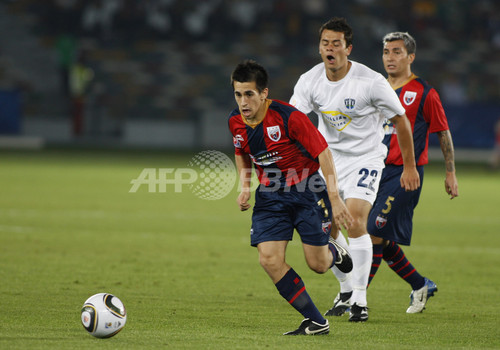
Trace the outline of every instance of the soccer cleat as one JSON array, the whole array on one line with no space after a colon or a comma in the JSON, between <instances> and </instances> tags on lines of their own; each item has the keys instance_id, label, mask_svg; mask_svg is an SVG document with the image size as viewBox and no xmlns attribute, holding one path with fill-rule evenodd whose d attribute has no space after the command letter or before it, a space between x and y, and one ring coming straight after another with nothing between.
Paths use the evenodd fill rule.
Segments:
<instances>
[{"instance_id":1,"label":"soccer cleat","mask_svg":"<svg viewBox=\"0 0 500 350\"><path fill-rule=\"evenodd\" d=\"M405 313L418 313L422 312L425 308L426 303L429 297L434 296L434 293L438 291L437 286L434 282L425 277L424 276L425 283L423 287L417 290L413 290L410 295L410 305Z\"/></svg>"},{"instance_id":2,"label":"soccer cleat","mask_svg":"<svg viewBox=\"0 0 500 350\"><path fill-rule=\"evenodd\" d=\"M352 259L348 251L340 245L331 237L330 236L329 241L332 245L333 244L337 251L337 258L335 262L335 266L343 273L347 273L351 272L353 268L353 264Z\"/></svg>"},{"instance_id":3,"label":"soccer cleat","mask_svg":"<svg viewBox=\"0 0 500 350\"><path fill-rule=\"evenodd\" d=\"M352 295L352 291L350 292L342 293L338 293L333 303L333 307L326 312L324 316L342 316L342 315L350 310L350 299Z\"/></svg>"},{"instance_id":4,"label":"soccer cleat","mask_svg":"<svg viewBox=\"0 0 500 350\"><path fill-rule=\"evenodd\" d=\"M325 335L329 333L329 323L326 319L326 323L322 325L318 323L307 318L303 320L298 329L288 332L287 332L282 335Z\"/></svg>"},{"instance_id":5,"label":"soccer cleat","mask_svg":"<svg viewBox=\"0 0 500 350\"><path fill-rule=\"evenodd\" d=\"M351 306L350 313L349 322L364 322L368 320L368 307L364 306L359 306L355 303Z\"/></svg>"}]
</instances>

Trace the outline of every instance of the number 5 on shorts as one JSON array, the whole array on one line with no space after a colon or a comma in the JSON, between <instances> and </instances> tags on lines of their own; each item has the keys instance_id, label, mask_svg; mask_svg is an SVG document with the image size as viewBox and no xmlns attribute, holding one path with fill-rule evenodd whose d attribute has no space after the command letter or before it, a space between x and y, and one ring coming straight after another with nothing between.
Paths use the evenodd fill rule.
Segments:
<instances>
[{"instance_id":1,"label":"number 5 on shorts","mask_svg":"<svg viewBox=\"0 0 500 350\"><path fill-rule=\"evenodd\" d=\"M390 202L394 201L395 198L392 196L388 196L386 202L385 201L386 208L382 210L383 215L384 214L388 214L391 210L392 206L392 203Z\"/></svg>"}]
</instances>

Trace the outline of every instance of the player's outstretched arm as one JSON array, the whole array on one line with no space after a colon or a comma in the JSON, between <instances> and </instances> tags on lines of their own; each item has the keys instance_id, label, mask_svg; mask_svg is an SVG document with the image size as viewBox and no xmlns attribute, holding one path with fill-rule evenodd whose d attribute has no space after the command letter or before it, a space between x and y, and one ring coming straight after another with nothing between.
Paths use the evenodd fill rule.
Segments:
<instances>
[{"instance_id":1,"label":"player's outstretched arm","mask_svg":"<svg viewBox=\"0 0 500 350\"><path fill-rule=\"evenodd\" d=\"M325 179L329 198L331 203L332 211L332 218L335 224L338 229L344 228L349 229L353 223L353 219L339 193L337 176L334 163L333 157L328 147L324 149L318 157L319 163Z\"/></svg>"},{"instance_id":2,"label":"player's outstretched arm","mask_svg":"<svg viewBox=\"0 0 500 350\"><path fill-rule=\"evenodd\" d=\"M445 130L437 133L441 149L444 157L446 170L445 186L445 190L450 196L450 200L458 196L458 184L455 172L454 148L452 139L451 134L449 130Z\"/></svg>"},{"instance_id":3,"label":"player's outstretched arm","mask_svg":"<svg viewBox=\"0 0 500 350\"><path fill-rule=\"evenodd\" d=\"M240 180L241 188L240 194L237 199L237 202L241 211L248 210L251 206L248 202L250 198L251 173L252 167L250 156L247 154L242 155L235 155L235 160Z\"/></svg>"},{"instance_id":4,"label":"player's outstretched arm","mask_svg":"<svg viewBox=\"0 0 500 350\"><path fill-rule=\"evenodd\" d=\"M406 191L414 191L420 187L420 178L416 168L416 163L415 158L412 132L411 125L405 114L401 115L397 115L390 119L397 131L398 141L401 150L404 166L401 178L401 187L405 188Z\"/></svg>"}]
</instances>

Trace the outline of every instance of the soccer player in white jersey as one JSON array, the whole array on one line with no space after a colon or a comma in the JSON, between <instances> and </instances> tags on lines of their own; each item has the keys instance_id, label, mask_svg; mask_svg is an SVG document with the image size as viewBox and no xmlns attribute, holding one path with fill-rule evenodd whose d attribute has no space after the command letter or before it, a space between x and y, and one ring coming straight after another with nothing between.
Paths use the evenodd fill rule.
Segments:
<instances>
[{"instance_id":1,"label":"soccer player in white jersey","mask_svg":"<svg viewBox=\"0 0 500 350\"><path fill-rule=\"evenodd\" d=\"M416 190L420 185L419 175L416 169L411 126L405 114L405 110L394 91L382 75L357 62L348 59L352 49L352 30L344 18L333 18L320 27L319 52L323 61L302 75L295 86L290 103L306 114L314 111L318 116L318 128L325 138L333 155L337 169L340 193L354 219L354 223L347 231L349 239L349 247L354 267L349 276L332 267L333 272L340 282L340 292L335 299L333 308L327 311L326 315L340 315L350 309L349 322L365 322L368 318L368 312L366 290L372 259L372 243L367 230L367 218L376 196L387 150L382 141L384 135L383 124L385 118L391 120L396 130L404 162L404 168L401 178L401 186L408 191ZM347 242L339 227L333 227L331 231L332 236L342 246L347 247Z\"/></svg>"}]
</instances>

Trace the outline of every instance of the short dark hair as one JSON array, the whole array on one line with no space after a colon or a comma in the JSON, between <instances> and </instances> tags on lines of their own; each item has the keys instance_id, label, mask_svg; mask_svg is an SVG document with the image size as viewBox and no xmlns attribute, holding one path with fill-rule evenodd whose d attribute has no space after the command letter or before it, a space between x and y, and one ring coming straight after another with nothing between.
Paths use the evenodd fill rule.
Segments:
<instances>
[{"instance_id":1,"label":"short dark hair","mask_svg":"<svg viewBox=\"0 0 500 350\"><path fill-rule=\"evenodd\" d=\"M248 59L238 64L234 70L231 75L231 84L234 89L234 82L251 82L255 81L258 91L261 92L268 87L268 74L264 67L259 64L253 60Z\"/></svg>"},{"instance_id":2,"label":"short dark hair","mask_svg":"<svg viewBox=\"0 0 500 350\"><path fill-rule=\"evenodd\" d=\"M396 41L399 40L403 40L406 49L408 54L415 54L416 52L416 42L414 38L407 32L393 32L385 35L383 39L383 43L384 45L388 42Z\"/></svg>"},{"instance_id":3,"label":"short dark hair","mask_svg":"<svg viewBox=\"0 0 500 350\"><path fill-rule=\"evenodd\" d=\"M334 17L327 22L322 25L319 30L319 40L321 40L322 33L326 30L331 30L337 32L343 32L346 43L346 47L352 46L353 38L353 30L347 22L345 18L338 17Z\"/></svg>"}]
</instances>

